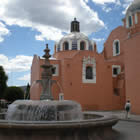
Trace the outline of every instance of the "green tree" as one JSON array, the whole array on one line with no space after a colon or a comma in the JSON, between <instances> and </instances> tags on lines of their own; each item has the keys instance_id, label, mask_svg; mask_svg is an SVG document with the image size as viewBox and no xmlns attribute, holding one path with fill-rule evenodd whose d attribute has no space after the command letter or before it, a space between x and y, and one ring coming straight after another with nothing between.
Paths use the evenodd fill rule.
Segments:
<instances>
[{"instance_id":1,"label":"green tree","mask_svg":"<svg viewBox=\"0 0 140 140\"><path fill-rule=\"evenodd\" d=\"M4 98L10 102L12 102L19 99L24 99L24 94L23 90L19 87L11 86L13 87L9 87L5 90L4 97Z\"/></svg>"},{"instance_id":2,"label":"green tree","mask_svg":"<svg viewBox=\"0 0 140 140\"><path fill-rule=\"evenodd\" d=\"M5 72L2 66L0 66L0 98L3 98L4 94L4 90L5 91L7 87L7 83L8 77Z\"/></svg>"},{"instance_id":3,"label":"green tree","mask_svg":"<svg viewBox=\"0 0 140 140\"><path fill-rule=\"evenodd\" d=\"M28 82L26 89L25 98L26 99L30 99L30 86Z\"/></svg>"}]
</instances>

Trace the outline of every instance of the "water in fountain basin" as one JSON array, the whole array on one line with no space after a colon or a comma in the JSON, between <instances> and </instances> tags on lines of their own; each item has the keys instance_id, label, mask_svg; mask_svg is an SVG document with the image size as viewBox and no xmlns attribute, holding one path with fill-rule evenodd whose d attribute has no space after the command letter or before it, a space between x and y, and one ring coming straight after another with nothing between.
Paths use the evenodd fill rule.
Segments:
<instances>
[{"instance_id":1,"label":"water in fountain basin","mask_svg":"<svg viewBox=\"0 0 140 140\"><path fill-rule=\"evenodd\" d=\"M74 120L81 120L83 117L81 107L77 102L65 100L59 101L53 101L43 100L39 101L25 100L17 100L8 107L8 109L6 117L7 120L12 120L35 121L57 121Z\"/></svg>"}]
</instances>

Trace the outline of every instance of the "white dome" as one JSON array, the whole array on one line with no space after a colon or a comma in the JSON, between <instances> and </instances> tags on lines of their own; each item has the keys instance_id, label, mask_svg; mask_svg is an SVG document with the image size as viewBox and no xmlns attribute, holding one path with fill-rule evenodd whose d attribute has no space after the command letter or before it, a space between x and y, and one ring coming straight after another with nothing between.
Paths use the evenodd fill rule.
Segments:
<instances>
[{"instance_id":1,"label":"white dome","mask_svg":"<svg viewBox=\"0 0 140 140\"><path fill-rule=\"evenodd\" d=\"M93 44L92 41L90 41L88 37L84 34L79 32L72 32L68 34L61 38L63 39L60 39L60 42L59 40L58 45L65 41L71 40L72 41L76 41L80 40L87 41L91 44Z\"/></svg>"},{"instance_id":2,"label":"white dome","mask_svg":"<svg viewBox=\"0 0 140 140\"><path fill-rule=\"evenodd\" d=\"M140 0L134 0L127 10L126 15L130 12L134 13L134 12L139 10L140 12Z\"/></svg>"},{"instance_id":3,"label":"white dome","mask_svg":"<svg viewBox=\"0 0 140 140\"><path fill-rule=\"evenodd\" d=\"M84 39L88 40L88 37L82 33L78 32L73 32L71 33L70 33L64 36L61 40L66 39L72 39L70 40L76 39L76 40L80 39Z\"/></svg>"},{"instance_id":4,"label":"white dome","mask_svg":"<svg viewBox=\"0 0 140 140\"><path fill-rule=\"evenodd\" d=\"M74 21L71 22L71 33L68 34L61 38L59 42L56 43L56 52L61 51L76 50L90 50L90 51L94 50L94 42L89 40L89 39L85 34L81 33L80 32L80 24L76 19L75 17Z\"/></svg>"}]
</instances>

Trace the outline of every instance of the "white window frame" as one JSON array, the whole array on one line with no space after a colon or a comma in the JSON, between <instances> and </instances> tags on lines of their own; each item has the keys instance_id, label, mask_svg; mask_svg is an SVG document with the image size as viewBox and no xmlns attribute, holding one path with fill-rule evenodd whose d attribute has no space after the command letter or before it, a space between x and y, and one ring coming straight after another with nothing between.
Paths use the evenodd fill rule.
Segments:
<instances>
[{"instance_id":1,"label":"white window frame","mask_svg":"<svg viewBox=\"0 0 140 140\"><path fill-rule=\"evenodd\" d=\"M55 73L51 76L59 76L59 64L53 64L52 64L54 68L55 66Z\"/></svg>"},{"instance_id":2,"label":"white window frame","mask_svg":"<svg viewBox=\"0 0 140 140\"><path fill-rule=\"evenodd\" d=\"M96 83L96 61L94 57L87 56L89 57L85 57L83 58L83 62L82 75L82 82L85 83ZM88 65L92 66L93 74L93 79L86 79L86 68Z\"/></svg>"},{"instance_id":3,"label":"white window frame","mask_svg":"<svg viewBox=\"0 0 140 140\"><path fill-rule=\"evenodd\" d=\"M138 16L136 12L135 15L135 24L138 24Z\"/></svg>"},{"instance_id":4,"label":"white window frame","mask_svg":"<svg viewBox=\"0 0 140 140\"><path fill-rule=\"evenodd\" d=\"M126 20L126 27L129 28L133 26L133 18L133 17L131 13L127 15ZM132 25L132 26L129 26L129 15L131 17Z\"/></svg>"},{"instance_id":5,"label":"white window frame","mask_svg":"<svg viewBox=\"0 0 140 140\"><path fill-rule=\"evenodd\" d=\"M61 100L59 101L64 100L64 94L63 93L59 93L59 100Z\"/></svg>"},{"instance_id":6,"label":"white window frame","mask_svg":"<svg viewBox=\"0 0 140 140\"><path fill-rule=\"evenodd\" d=\"M117 77L117 74L118 76L121 72L121 66L119 65L112 65L112 77ZM116 74L113 73L114 68L117 68L118 69L118 73Z\"/></svg>"},{"instance_id":7,"label":"white window frame","mask_svg":"<svg viewBox=\"0 0 140 140\"><path fill-rule=\"evenodd\" d=\"M113 41L113 56L117 56L120 55L120 41L117 39ZM115 43L118 42L119 46L119 53L116 53L116 48Z\"/></svg>"}]
</instances>

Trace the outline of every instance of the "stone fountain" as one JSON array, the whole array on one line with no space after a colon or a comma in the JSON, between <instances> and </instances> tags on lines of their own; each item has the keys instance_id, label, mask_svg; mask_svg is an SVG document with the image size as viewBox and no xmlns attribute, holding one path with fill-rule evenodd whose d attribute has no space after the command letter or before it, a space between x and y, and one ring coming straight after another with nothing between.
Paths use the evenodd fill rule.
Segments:
<instances>
[{"instance_id":1,"label":"stone fountain","mask_svg":"<svg viewBox=\"0 0 140 140\"><path fill-rule=\"evenodd\" d=\"M103 116L95 114L89 113L83 113L80 104L74 101L63 100L59 101L54 100L51 91L51 86L55 81L52 80L52 66L49 60L50 57L48 45L46 45L45 54L43 57L45 58L45 64L41 66L43 69L42 76L42 80L37 80L37 83L40 83L42 86L42 91L40 101L24 100L18 100L11 104L8 109L7 114L3 115L0 115L1 120L0 121L0 140L38 140L82 140L115 140L116 136L111 127L117 123L118 119L112 116Z\"/></svg>"},{"instance_id":2,"label":"stone fountain","mask_svg":"<svg viewBox=\"0 0 140 140\"><path fill-rule=\"evenodd\" d=\"M40 98L40 100L53 100L52 92L51 91L51 87L54 82L57 82L53 80L52 79L52 69L53 67L50 63L49 59L51 56L49 53L50 51L48 47L48 44L46 44L46 49L44 50L45 54L43 56L45 59L45 64L41 66L43 69L42 75L40 76L42 76L42 80L40 80L36 81L42 85L42 92Z\"/></svg>"}]
</instances>

